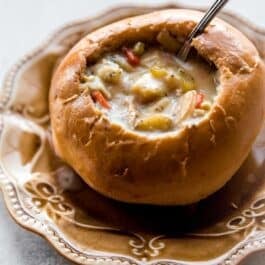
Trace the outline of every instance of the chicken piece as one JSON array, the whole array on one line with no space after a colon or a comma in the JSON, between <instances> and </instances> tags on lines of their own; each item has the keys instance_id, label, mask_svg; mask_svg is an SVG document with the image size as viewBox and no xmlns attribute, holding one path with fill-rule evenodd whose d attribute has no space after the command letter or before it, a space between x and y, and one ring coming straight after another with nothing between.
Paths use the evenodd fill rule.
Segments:
<instances>
[{"instance_id":1,"label":"chicken piece","mask_svg":"<svg viewBox=\"0 0 265 265\"><path fill-rule=\"evenodd\" d=\"M135 95L136 99L142 103L148 103L163 97L164 96L166 96L166 88L164 82L153 77L150 73L145 73L147 74L144 74L133 84L131 88L131 92Z\"/></svg>"},{"instance_id":2,"label":"chicken piece","mask_svg":"<svg viewBox=\"0 0 265 265\"><path fill-rule=\"evenodd\" d=\"M103 64L98 65L97 70L97 74L102 80L106 82L115 84L119 82L121 78L122 72L122 70L118 64L108 60L105 60L101 63Z\"/></svg>"}]
</instances>

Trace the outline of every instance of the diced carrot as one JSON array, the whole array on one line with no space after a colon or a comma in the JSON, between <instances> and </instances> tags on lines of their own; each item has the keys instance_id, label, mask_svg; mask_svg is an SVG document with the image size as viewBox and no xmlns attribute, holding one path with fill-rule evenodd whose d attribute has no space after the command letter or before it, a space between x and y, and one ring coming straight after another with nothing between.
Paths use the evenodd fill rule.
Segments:
<instances>
[{"instance_id":1,"label":"diced carrot","mask_svg":"<svg viewBox=\"0 0 265 265\"><path fill-rule=\"evenodd\" d=\"M204 94L203 94L199 92L198 92L196 96L196 103L195 108L200 108L202 103L204 99Z\"/></svg>"},{"instance_id":2,"label":"diced carrot","mask_svg":"<svg viewBox=\"0 0 265 265\"><path fill-rule=\"evenodd\" d=\"M92 98L95 99L93 100L99 103L102 107L109 109L111 108L109 103L105 98L100 91L96 90L94 91L92 91L91 96L92 94Z\"/></svg>"},{"instance_id":3,"label":"diced carrot","mask_svg":"<svg viewBox=\"0 0 265 265\"><path fill-rule=\"evenodd\" d=\"M140 63L140 59L137 55L136 56L132 50L126 47L123 47L122 50L126 57L128 62L133 66L138 66Z\"/></svg>"}]
</instances>

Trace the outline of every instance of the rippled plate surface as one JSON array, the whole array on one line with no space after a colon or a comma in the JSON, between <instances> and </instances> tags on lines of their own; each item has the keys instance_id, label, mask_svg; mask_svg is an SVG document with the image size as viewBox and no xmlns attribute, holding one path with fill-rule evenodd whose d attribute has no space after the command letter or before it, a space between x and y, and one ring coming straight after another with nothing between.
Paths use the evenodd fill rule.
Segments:
<instances>
[{"instance_id":1,"label":"rippled plate surface","mask_svg":"<svg viewBox=\"0 0 265 265\"><path fill-rule=\"evenodd\" d=\"M0 183L8 209L18 224L45 237L62 255L79 264L150 264L154 265L193 264L235 264L243 257L257 249L265 248L265 159L265 130L260 135L253 147L252 151L242 167L224 188L209 198L197 204L186 207L153 207L122 204L105 198L88 188L76 174L56 157L51 144L48 105L48 90L53 69L67 51L85 34L98 27L124 17L152 11L152 7L123 7L106 12L95 18L70 23L52 35L42 46L25 57L12 68L4 82L0 97L0 152L1 162ZM263 58L265 57L265 31L231 14L223 14L222 17L241 30L256 44Z\"/></svg>"}]
</instances>

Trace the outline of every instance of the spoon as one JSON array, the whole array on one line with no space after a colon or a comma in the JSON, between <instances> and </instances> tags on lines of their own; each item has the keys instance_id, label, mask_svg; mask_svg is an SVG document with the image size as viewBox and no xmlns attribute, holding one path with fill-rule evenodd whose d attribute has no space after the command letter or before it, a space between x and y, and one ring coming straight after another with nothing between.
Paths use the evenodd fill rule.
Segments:
<instances>
[{"instance_id":1,"label":"spoon","mask_svg":"<svg viewBox=\"0 0 265 265\"><path fill-rule=\"evenodd\" d=\"M228 1L229 0L216 0L213 4L207 11L203 17L200 21L195 27L189 35L187 39L185 41L183 45L180 49L178 53L178 56L181 60L186 61L191 48L191 43L193 39L194 38L200 34L203 33L204 30L211 21L222 8Z\"/></svg>"}]
</instances>

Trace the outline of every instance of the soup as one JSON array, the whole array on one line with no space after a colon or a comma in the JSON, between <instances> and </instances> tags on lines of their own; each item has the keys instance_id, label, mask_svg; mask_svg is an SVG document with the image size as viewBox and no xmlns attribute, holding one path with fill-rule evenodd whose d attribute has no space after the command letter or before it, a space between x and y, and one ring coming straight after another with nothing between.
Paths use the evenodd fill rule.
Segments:
<instances>
[{"instance_id":1,"label":"soup","mask_svg":"<svg viewBox=\"0 0 265 265\"><path fill-rule=\"evenodd\" d=\"M102 57L94 64L87 67L86 71L82 76L81 89L89 90L96 105L111 121L132 130L140 131L144 133L165 132L169 132L190 124L198 123L210 110L217 92L216 88L217 71L198 56L194 56L188 62L184 62L178 59L175 53L171 52L165 45L157 44L153 46L141 42L137 42L129 47L123 47L113 52L106 54Z\"/></svg>"}]
</instances>

